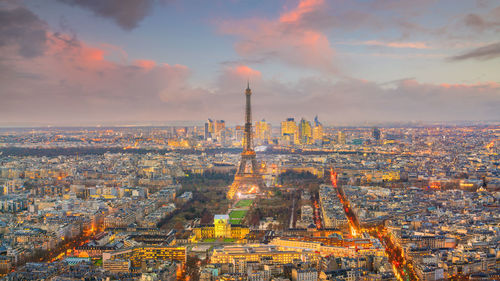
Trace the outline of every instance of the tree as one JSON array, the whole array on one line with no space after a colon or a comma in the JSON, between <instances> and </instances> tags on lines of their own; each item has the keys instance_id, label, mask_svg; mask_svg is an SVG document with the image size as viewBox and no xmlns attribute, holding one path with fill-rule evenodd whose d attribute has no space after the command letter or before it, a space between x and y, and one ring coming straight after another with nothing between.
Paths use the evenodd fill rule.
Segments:
<instances>
[{"instance_id":1,"label":"tree","mask_svg":"<svg viewBox=\"0 0 500 281\"><path fill-rule=\"evenodd\" d=\"M205 208L204 207L202 214L201 220L200 223L203 224L209 224L213 223L213 215L210 211Z\"/></svg>"},{"instance_id":2,"label":"tree","mask_svg":"<svg viewBox=\"0 0 500 281\"><path fill-rule=\"evenodd\" d=\"M184 230L184 226L182 222L180 221L179 221L175 223L174 228L175 229L178 231L180 231Z\"/></svg>"},{"instance_id":3,"label":"tree","mask_svg":"<svg viewBox=\"0 0 500 281\"><path fill-rule=\"evenodd\" d=\"M199 280L200 275L199 272L199 265L201 264L201 260L196 256L191 256L191 255L187 257L186 266L185 265L186 270L186 274L190 277L189 280Z\"/></svg>"}]
</instances>

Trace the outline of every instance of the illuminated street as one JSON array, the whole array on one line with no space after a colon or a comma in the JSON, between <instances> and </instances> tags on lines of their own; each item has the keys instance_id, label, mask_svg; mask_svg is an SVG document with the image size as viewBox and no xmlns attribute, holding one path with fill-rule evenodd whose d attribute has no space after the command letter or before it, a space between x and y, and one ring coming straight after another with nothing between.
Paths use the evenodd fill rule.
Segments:
<instances>
[{"instance_id":1,"label":"illuminated street","mask_svg":"<svg viewBox=\"0 0 500 281\"><path fill-rule=\"evenodd\" d=\"M337 175L331 168L330 175L332 186L337 188L339 197L344 206L344 209L349 220L349 224L350 232L352 237L357 237L365 232L370 234L371 236L376 237L382 242L385 247L389 260L393 265L394 272L398 278L398 280L418 280L410 265L406 261L399 248L395 248L389 237L387 235L386 229L382 226L370 229L361 229L356 217L350 208L348 198L346 198L342 188L337 183Z\"/></svg>"},{"instance_id":2,"label":"illuminated street","mask_svg":"<svg viewBox=\"0 0 500 281\"><path fill-rule=\"evenodd\" d=\"M188 281L500 281L500 2L492 0L351 0L206 1L136 0L0 0L0 280Z\"/></svg>"}]
</instances>

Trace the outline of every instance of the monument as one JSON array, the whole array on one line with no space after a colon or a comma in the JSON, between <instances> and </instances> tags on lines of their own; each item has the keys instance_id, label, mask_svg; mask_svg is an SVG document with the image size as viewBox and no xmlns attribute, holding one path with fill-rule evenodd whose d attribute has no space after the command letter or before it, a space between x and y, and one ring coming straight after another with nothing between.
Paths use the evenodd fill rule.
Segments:
<instances>
[{"instance_id":1,"label":"monument","mask_svg":"<svg viewBox=\"0 0 500 281\"><path fill-rule=\"evenodd\" d=\"M251 115L251 98L252 92L247 83L247 88L245 91L246 100L245 115L245 123L243 143L243 151L241 154L241 159L232 184L229 189L227 196L230 200L238 196L258 193L263 186L264 188L264 183L259 170L259 166L256 159L256 154L253 148L252 120Z\"/></svg>"}]
</instances>

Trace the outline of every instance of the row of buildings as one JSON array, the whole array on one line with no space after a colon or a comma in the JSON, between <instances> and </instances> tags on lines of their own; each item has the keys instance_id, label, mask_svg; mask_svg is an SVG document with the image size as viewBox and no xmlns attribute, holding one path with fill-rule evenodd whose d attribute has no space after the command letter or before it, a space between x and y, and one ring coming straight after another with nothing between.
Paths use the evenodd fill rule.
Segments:
<instances>
[{"instance_id":1,"label":"row of buildings","mask_svg":"<svg viewBox=\"0 0 500 281\"><path fill-rule=\"evenodd\" d=\"M385 224L388 233L394 245L401 248L405 256L412 263L416 273L422 280L437 280L459 276L465 276L482 273L494 274L498 272L497 262L500 258L498 223L500 219L497 204L500 194L488 192L484 189L472 192L459 190L442 190L413 188L407 189L391 189L376 187L364 187L348 186L343 188L350 202L350 206L357 218L362 228L369 229L376 225Z\"/></svg>"},{"instance_id":2,"label":"row of buildings","mask_svg":"<svg viewBox=\"0 0 500 281\"><path fill-rule=\"evenodd\" d=\"M319 121L317 115L312 123L303 118L297 123L294 118L288 118L280 123L279 138L274 137L272 124L263 120L255 122L253 136L257 145L270 145L274 143L287 146L292 145L310 145L314 144L318 145L322 144L324 135L323 126ZM204 141L212 141L227 145L231 143L237 143L243 138L244 130L244 126L235 126L234 128L226 127L225 120L216 120L208 119L205 125Z\"/></svg>"}]
</instances>

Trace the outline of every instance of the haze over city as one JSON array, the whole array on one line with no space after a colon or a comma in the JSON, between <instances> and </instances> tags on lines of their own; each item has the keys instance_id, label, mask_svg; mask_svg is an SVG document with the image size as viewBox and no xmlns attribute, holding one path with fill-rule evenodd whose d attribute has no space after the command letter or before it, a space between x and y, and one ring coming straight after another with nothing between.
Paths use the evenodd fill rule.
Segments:
<instances>
[{"instance_id":1,"label":"haze over city","mask_svg":"<svg viewBox=\"0 0 500 281\"><path fill-rule=\"evenodd\" d=\"M491 0L0 0L0 280L179 281L489 281L500 279L500 2Z\"/></svg>"},{"instance_id":2,"label":"haze over city","mask_svg":"<svg viewBox=\"0 0 500 281\"><path fill-rule=\"evenodd\" d=\"M496 121L500 120L500 41L500 8L497 1L431 1L337 1L315 0L291 1L151 1L91 1L65 0L21 1L9 0L0 2L0 126L165 124L176 121L200 122L210 117L223 119L230 124L240 124L242 119L241 93L249 79L254 93L254 120L265 119L276 125L287 117L320 117L325 124L352 124L400 122Z\"/></svg>"}]
</instances>

